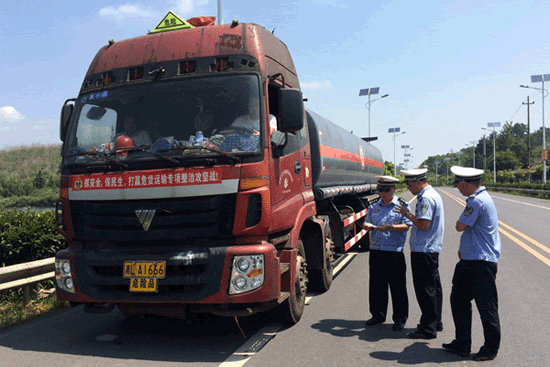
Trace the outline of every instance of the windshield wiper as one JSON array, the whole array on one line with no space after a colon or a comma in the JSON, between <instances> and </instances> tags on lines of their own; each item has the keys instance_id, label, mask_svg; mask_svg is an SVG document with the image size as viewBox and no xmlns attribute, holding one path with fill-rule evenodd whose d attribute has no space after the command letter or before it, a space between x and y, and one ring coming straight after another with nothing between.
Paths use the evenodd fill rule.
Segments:
<instances>
[{"instance_id":1,"label":"windshield wiper","mask_svg":"<svg viewBox=\"0 0 550 367\"><path fill-rule=\"evenodd\" d=\"M124 169L128 168L128 165L124 163L110 157L113 153L109 155L96 151L82 151L75 153L71 154L66 157L67 158L79 156L98 156L103 158L107 160L107 162L97 162L99 163L107 165L113 169L117 168L120 169ZM69 165L80 165L81 163L74 162ZM117 167L113 167L113 165L116 166Z\"/></svg>"},{"instance_id":2,"label":"windshield wiper","mask_svg":"<svg viewBox=\"0 0 550 367\"><path fill-rule=\"evenodd\" d=\"M161 158L165 161L173 163L179 166L180 162L177 160L173 158L157 153L153 151L148 150L148 148L133 148L128 150L128 152L142 152L150 154L157 157Z\"/></svg>"},{"instance_id":3,"label":"windshield wiper","mask_svg":"<svg viewBox=\"0 0 550 367\"><path fill-rule=\"evenodd\" d=\"M193 146L189 147L179 147L169 149L171 150L179 150L183 152L183 151L190 150L196 150L203 149L212 152L216 153L224 157L227 157L231 162L235 163L235 164L240 162L240 161L239 157L234 155L223 152L212 148L200 146Z\"/></svg>"}]
</instances>

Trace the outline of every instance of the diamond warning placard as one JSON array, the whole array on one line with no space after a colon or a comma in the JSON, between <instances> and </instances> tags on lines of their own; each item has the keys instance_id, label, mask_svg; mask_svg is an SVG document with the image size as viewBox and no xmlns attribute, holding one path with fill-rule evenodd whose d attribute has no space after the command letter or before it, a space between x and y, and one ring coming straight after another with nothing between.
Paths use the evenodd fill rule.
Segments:
<instances>
[{"instance_id":1,"label":"diamond warning placard","mask_svg":"<svg viewBox=\"0 0 550 367\"><path fill-rule=\"evenodd\" d=\"M161 21L156 27L155 29L150 32L150 34L168 31L176 30L180 29L195 28L191 24L186 21L182 19L177 15L170 10L168 13Z\"/></svg>"}]
</instances>

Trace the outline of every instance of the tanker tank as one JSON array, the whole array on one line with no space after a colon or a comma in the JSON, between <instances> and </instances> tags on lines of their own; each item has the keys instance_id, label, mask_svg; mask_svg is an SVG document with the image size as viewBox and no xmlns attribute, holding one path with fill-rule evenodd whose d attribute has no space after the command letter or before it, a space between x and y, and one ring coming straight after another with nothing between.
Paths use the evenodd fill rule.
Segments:
<instances>
[{"instance_id":1,"label":"tanker tank","mask_svg":"<svg viewBox=\"0 0 550 367\"><path fill-rule=\"evenodd\" d=\"M311 145L312 163L312 182L316 198L321 199L351 191L360 192L374 190L377 181L375 177L383 174L384 166L381 153L377 148L341 127L311 111L306 109L306 114Z\"/></svg>"}]
</instances>

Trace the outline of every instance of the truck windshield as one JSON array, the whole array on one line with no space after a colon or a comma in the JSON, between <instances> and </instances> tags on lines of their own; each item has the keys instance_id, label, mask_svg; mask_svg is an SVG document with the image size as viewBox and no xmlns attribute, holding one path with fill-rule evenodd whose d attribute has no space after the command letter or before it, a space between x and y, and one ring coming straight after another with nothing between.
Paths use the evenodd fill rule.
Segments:
<instances>
[{"instance_id":1,"label":"truck windshield","mask_svg":"<svg viewBox=\"0 0 550 367\"><path fill-rule=\"evenodd\" d=\"M81 94L77 100L63 154L64 164L89 164L109 156L127 161L150 159L155 156L147 152L161 153L171 158L182 159L199 155L218 156L217 151L233 155L250 154L260 152L262 125L260 121L260 98L258 77L254 75L234 75L145 83Z\"/></svg>"}]
</instances>

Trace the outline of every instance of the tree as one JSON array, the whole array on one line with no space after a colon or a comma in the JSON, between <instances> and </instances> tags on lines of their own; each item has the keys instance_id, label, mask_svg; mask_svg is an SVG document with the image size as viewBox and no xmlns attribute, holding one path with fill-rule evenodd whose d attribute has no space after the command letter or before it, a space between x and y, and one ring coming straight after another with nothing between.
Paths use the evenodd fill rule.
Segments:
<instances>
[{"instance_id":1,"label":"tree","mask_svg":"<svg viewBox=\"0 0 550 367\"><path fill-rule=\"evenodd\" d=\"M384 164L384 173L382 174L389 176L395 176L395 167L393 163L388 161L385 161Z\"/></svg>"}]
</instances>

